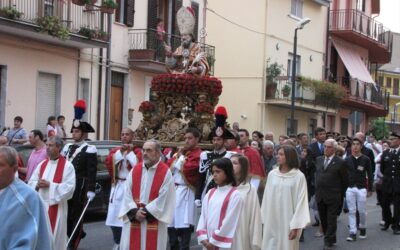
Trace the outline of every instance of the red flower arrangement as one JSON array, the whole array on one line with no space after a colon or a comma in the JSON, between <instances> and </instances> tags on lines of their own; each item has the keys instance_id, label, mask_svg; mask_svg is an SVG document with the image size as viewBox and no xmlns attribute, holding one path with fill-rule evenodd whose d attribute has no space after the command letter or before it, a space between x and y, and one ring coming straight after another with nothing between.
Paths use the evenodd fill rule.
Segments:
<instances>
[{"instance_id":1,"label":"red flower arrangement","mask_svg":"<svg viewBox=\"0 0 400 250\"><path fill-rule=\"evenodd\" d=\"M204 103L201 103L197 105L196 104L195 111L198 113L207 113L212 114L214 113L214 109L212 105L211 104L207 102L202 102Z\"/></svg>"},{"instance_id":2,"label":"red flower arrangement","mask_svg":"<svg viewBox=\"0 0 400 250\"><path fill-rule=\"evenodd\" d=\"M142 113L146 112L150 112L155 111L155 106L152 102L148 101L144 101L140 104L139 108L139 112L143 112Z\"/></svg>"},{"instance_id":3,"label":"red flower arrangement","mask_svg":"<svg viewBox=\"0 0 400 250\"><path fill-rule=\"evenodd\" d=\"M151 87L153 91L168 92L186 94L203 92L214 97L221 95L222 91L222 85L220 80L214 77L205 76L200 78L195 77L189 74L160 74L153 78Z\"/></svg>"}]
</instances>

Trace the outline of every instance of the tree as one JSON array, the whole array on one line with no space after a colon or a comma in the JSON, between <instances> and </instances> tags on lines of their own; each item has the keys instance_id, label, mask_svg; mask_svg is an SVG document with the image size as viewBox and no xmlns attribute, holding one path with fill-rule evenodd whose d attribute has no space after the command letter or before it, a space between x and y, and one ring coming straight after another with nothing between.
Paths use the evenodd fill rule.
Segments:
<instances>
[{"instance_id":1,"label":"tree","mask_svg":"<svg viewBox=\"0 0 400 250\"><path fill-rule=\"evenodd\" d=\"M388 138L390 131L388 126L385 122L384 118L380 117L382 118L377 118L372 120L371 125L370 133L373 134L376 139L379 140L386 138Z\"/></svg>"}]
</instances>

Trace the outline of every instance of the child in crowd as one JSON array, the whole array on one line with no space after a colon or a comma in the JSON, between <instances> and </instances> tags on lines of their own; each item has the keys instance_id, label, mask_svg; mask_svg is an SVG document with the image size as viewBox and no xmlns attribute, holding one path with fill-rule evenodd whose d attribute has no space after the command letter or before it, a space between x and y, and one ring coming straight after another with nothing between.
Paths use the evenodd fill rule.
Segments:
<instances>
[{"instance_id":1,"label":"child in crowd","mask_svg":"<svg viewBox=\"0 0 400 250\"><path fill-rule=\"evenodd\" d=\"M57 135L56 124L57 126L57 121L55 116L50 116L48 117L47 128L47 138Z\"/></svg>"},{"instance_id":2,"label":"child in crowd","mask_svg":"<svg viewBox=\"0 0 400 250\"><path fill-rule=\"evenodd\" d=\"M249 163L247 158L240 154L235 154L230 158L232 162L238 191L243 201L243 205L235 235L231 250L240 250L244 249L253 250L261 248L262 234L262 229L260 207L256 188L249 183Z\"/></svg>"},{"instance_id":3,"label":"child in crowd","mask_svg":"<svg viewBox=\"0 0 400 250\"><path fill-rule=\"evenodd\" d=\"M234 176L233 167L230 159L224 158L216 159L212 164L212 168L213 178L218 188L211 189L206 195L203 200L202 210L197 228L197 235L199 244L203 245L203 248L208 250L217 248L222 249L231 249L233 239L239 219L238 213L240 213L242 205L242 200L239 193L236 189L236 181Z\"/></svg>"}]
</instances>

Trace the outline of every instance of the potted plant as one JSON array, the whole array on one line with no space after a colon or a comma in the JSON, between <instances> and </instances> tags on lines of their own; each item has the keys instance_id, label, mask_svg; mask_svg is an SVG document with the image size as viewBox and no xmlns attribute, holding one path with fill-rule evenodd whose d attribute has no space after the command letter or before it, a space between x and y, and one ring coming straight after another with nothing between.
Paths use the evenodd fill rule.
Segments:
<instances>
[{"instance_id":1,"label":"potted plant","mask_svg":"<svg viewBox=\"0 0 400 250\"><path fill-rule=\"evenodd\" d=\"M86 37L89 39L93 39L97 37L97 33L96 30L92 29L91 29L88 27L81 27L79 31L78 30L78 34Z\"/></svg>"},{"instance_id":2,"label":"potted plant","mask_svg":"<svg viewBox=\"0 0 400 250\"><path fill-rule=\"evenodd\" d=\"M80 6L86 5L86 4L90 5L94 5L97 1L98 0L72 0L72 3Z\"/></svg>"},{"instance_id":3,"label":"potted plant","mask_svg":"<svg viewBox=\"0 0 400 250\"><path fill-rule=\"evenodd\" d=\"M284 97L288 97L290 93L291 89L291 87L287 84L285 84L282 88L281 90Z\"/></svg>"},{"instance_id":4,"label":"potted plant","mask_svg":"<svg viewBox=\"0 0 400 250\"><path fill-rule=\"evenodd\" d=\"M269 98L274 98L275 96L276 91L277 87L277 77L282 73L283 65L281 65L276 62L273 63L268 65L266 69L266 78L267 82L266 89L266 97ZM270 60L269 58L267 61L267 65L270 61Z\"/></svg>"},{"instance_id":5,"label":"potted plant","mask_svg":"<svg viewBox=\"0 0 400 250\"><path fill-rule=\"evenodd\" d=\"M5 7L0 9L0 16L6 18L15 20L20 19L23 14L23 12L19 12L15 7Z\"/></svg>"},{"instance_id":6,"label":"potted plant","mask_svg":"<svg viewBox=\"0 0 400 250\"><path fill-rule=\"evenodd\" d=\"M69 38L69 29L63 25L58 17L54 16L42 16L44 17L37 18L36 21L39 27L39 31L59 38L63 40L65 40Z\"/></svg>"},{"instance_id":7,"label":"potted plant","mask_svg":"<svg viewBox=\"0 0 400 250\"><path fill-rule=\"evenodd\" d=\"M97 33L96 37L98 40L107 41L109 40L109 36L107 32L101 30L100 29Z\"/></svg>"},{"instance_id":8,"label":"potted plant","mask_svg":"<svg viewBox=\"0 0 400 250\"><path fill-rule=\"evenodd\" d=\"M111 14L113 14L115 9L118 7L117 3L113 0L103 0L103 1L100 8L101 12Z\"/></svg>"}]
</instances>

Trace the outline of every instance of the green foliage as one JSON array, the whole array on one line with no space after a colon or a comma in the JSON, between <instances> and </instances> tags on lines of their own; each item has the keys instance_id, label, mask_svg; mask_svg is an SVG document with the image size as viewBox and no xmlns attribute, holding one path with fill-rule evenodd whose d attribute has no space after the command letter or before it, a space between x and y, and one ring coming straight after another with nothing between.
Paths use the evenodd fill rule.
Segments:
<instances>
[{"instance_id":1,"label":"green foliage","mask_svg":"<svg viewBox=\"0 0 400 250\"><path fill-rule=\"evenodd\" d=\"M327 106L338 107L345 97L346 95L346 90L341 86L337 84L321 80L317 80L310 78L299 76L298 81L299 85L303 88L307 88L314 91L316 101Z\"/></svg>"},{"instance_id":2,"label":"green foliage","mask_svg":"<svg viewBox=\"0 0 400 250\"><path fill-rule=\"evenodd\" d=\"M277 79L276 78L281 74L283 69L283 65L279 64L276 62L269 64L271 59L269 57L267 60L267 66L266 71L267 83L276 83Z\"/></svg>"},{"instance_id":3,"label":"green foliage","mask_svg":"<svg viewBox=\"0 0 400 250\"><path fill-rule=\"evenodd\" d=\"M62 40L67 40L69 37L69 30L68 28L63 26L59 18L55 16L44 16L39 18L38 19L37 17L36 22L39 26L41 32L43 32L47 33L52 36L60 38Z\"/></svg>"},{"instance_id":4,"label":"green foliage","mask_svg":"<svg viewBox=\"0 0 400 250\"><path fill-rule=\"evenodd\" d=\"M282 90L283 95L287 95L286 96L290 94L291 88L288 84L287 84L283 86L281 90Z\"/></svg>"},{"instance_id":5,"label":"green foliage","mask_svg":"<svg viewBox=\"0 0 400 250\"><path fill-rule=\"evenodd\" d=\"M19 12L15 7L5 7L0 9L0 15L3 16L4 16L10 19L16 20L21 18L24 13L23 12Z\"/></svg>"},{"instance_id":6,"label":"green foliage","mask_svg":"<svg viewBox=\"0 0 400 250\"><path fill-rule=\"evenodd\" d=\"M384 118L382 116L381 118L377 118L372 120L371 123L371 128L369 132L373 134L376 139L379 140L384 139L389 137L390 131L388 126L385 122Z\"/></svg>"},{"instance_id":7,"label":"green foliage","mask_svg":"<svg viewBox=\"0 0 400 250\"><path fill-rule=\"evenodd\" d=\"M214 64L216 60L213 55L207 55L207 62L210 68L213 67Z\"/></svg>"},{"instance_id":8,"label":"green foliage","mask_svg":"<svg viewBox=\"0 0 400 250\"><path fill-rule=\"evenodd\" d=\"M97 31L95 29L91 29L88 27L81 27L79 31L78 30L78 34L79 34L86 37L90 39L93 39L97 37Z\"/></svg>"},{"instance_id":9,"label":"green foliage","mask_svg":"<svg viewBox=\"0 0 400 250\"><path fill-rule=\"evenodd\" d=\"M113 0L103 0L102 3L101 7L102 6L103 7L115 9L118 7L117 3Z\"/></svg>"}]
</instances>

